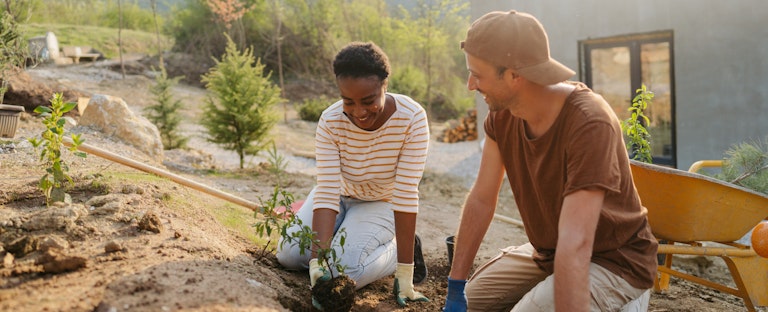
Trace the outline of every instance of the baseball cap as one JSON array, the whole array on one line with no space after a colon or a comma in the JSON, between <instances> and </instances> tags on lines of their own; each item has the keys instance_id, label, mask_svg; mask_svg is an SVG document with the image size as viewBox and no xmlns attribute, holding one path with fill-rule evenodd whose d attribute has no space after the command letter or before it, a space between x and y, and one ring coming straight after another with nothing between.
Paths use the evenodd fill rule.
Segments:
<instances>
[{"instance_id":1,"label":"baseball cap","mask_svg":"<svg viewBox=\"0 0 768 312\"><path fill-rule=\"evenodd\" d=\"M547 34L539 21L530 14L512 10L507 12L496 11L485 14L472 23L467 33L465 40L461 42L461 47L467 53L490 62L495 65L508 68L530 81L542 85L551 85L567 80L576 73L572 70L552 58L551 59Z\"/></svg>"}]
</instances>

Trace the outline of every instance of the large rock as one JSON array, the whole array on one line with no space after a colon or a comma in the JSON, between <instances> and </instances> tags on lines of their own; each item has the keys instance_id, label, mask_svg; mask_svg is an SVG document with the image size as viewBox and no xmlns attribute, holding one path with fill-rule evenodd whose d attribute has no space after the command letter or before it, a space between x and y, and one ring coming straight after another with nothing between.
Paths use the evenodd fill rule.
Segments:
<instances>
[{"instance_id":1,"label":"large rock","mask_svg":"<svg viewBox=\"0 0 768 312\"><path fill-rule=\"evenodd\" d=\"M98 94L91 97L87 107L79 121L79 125L97 128L107 135L113 135L134 146L138 149L144 152L158 162L162 162L163 158L163 145L160 136L159 131L155 125L142 116L138 116L131 111L123 99L111 96Z\"/></svg>"}]
</instances>

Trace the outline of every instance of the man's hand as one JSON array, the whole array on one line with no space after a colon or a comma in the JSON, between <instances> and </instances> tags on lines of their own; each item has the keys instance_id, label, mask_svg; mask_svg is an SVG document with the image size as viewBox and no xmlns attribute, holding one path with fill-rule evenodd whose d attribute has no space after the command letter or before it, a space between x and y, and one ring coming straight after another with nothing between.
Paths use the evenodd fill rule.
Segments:
<instances>
[{"instance_id":1,"label":"man's hand","mask_svg":"<svg viewBox=\"0 0 768 312\"><path fill-rule=\"evenodd\" d=\"M466 280L455 280L448 277L448 285L446 301L445 305L443 309L444 312L463 312L467 310L467 301L465 292L465 288Z\"/></svg>"},{"instance_id":2,"label":"man's hand","mask_svg":"<svg viewBox=\"0 0 768 312\"><path fill-rule=\"evenodd\" d=\"M313 288L318 280L327 281L331 279L330 271L318 263L318 258L310 259L309 266L310 284L312 288ZM313 296L312 298L312 305L317 309L321 311L324 309L317 301Z\"/></svg>"},{"instance_id":3,"label":"man's hand","mask_svg":"<svg viewBox=\"0 0 768 312\"><path fill-rule=\"evenodd\" d=\"M395 298L399 306L403 307L407 305L407 301L429 302L429 299L419 292L415 291L413 288L413 274L414 264L408 264L398 263L396 268L393 292L394 292Z\"/></svg>"}]
</instances>

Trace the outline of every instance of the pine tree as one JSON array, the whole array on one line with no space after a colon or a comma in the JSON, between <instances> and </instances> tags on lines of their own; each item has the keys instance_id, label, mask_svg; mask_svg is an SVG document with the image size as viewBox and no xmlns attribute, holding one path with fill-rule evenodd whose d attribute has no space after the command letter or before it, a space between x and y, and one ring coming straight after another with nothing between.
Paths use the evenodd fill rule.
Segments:
<instances>
[{"instance_id":1,"label":"pine tree","mask_svg":"<svg viewBox=\"0 0 768 312\"><path fill-rule=\"evenodd\" d=\"M768 195L768 136L766 136L763 141L757 140L750 142L743 142L734 145L725 152L725 156L721 173L714 176L717 178Z\"/></svg>"},{"instance_id":2,"label":"pine tree","mask_svg":"<svg viewBox=\"0 0 768 312\"><path fill-rule=\"evenodd\" d=\"M181 77L169 78L165 68L161 62L160 67L160 74L155 78L156 83L150 90L158 103L145 107L144 111L147 119L157 126L160 134L164 149L168 150L186 147L187 140L189 139L178 134L178 127L182 119L178 112L182 105L179 100L174 100L171 92L172 88L176 85Z\"/></svg>"},{"instance_id":3,"label":"pine tree","mask_svg":"<svg viewBox=\"0 0 768 312\"><path fill-rule=\"evenodd\" d=\"M206 99L203 116L201 122L208 131L208 141L221 145L224 149L237 152L240 159L240 168L244 168L244 155L255 155L266 147L269 142L266 138L279 117L272 108L281 101L280 94L280 88L270 81L271 72L264 75L264 64L254 58L252 50L247 48L240 52L231 38L227 37L227 45L225 53L220 60L213 60L217 63L202 79L211 96Z\"/></svg>"}]
</instances>

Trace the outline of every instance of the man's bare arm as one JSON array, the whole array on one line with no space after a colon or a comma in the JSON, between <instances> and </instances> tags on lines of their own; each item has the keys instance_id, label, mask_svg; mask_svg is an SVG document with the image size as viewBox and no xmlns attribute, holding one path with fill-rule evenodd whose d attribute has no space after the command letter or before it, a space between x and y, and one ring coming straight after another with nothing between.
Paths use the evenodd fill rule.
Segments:
<instances>
[{"instance_id":1,"label":"man's bare arm","mask_svg":"<svg viewBox=\"0 0 768 312\"><path fill-rule=\"evenodd\" d=\"M454 257L449 277L452 279L463 280L467 279L480 245L493 218L504 173L504 167L497 143L490 138L486 138L483 150L478 176L467 198L462 211L461 219L455 242Z\"/></svg>"},{"instance_id":2,"label":"man's bare arm","mask_svg":"<svg viewBox=\"0 0 768 312\"><path fill-rule=\"evenodd\" d=\"M589 271L596 229L605 194L603 190L580 190L565 196L558 226L558 239L555 257L555 301L556 311L589 311L590 305Z\"/></svg>"}]
</instances>

